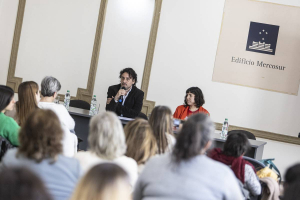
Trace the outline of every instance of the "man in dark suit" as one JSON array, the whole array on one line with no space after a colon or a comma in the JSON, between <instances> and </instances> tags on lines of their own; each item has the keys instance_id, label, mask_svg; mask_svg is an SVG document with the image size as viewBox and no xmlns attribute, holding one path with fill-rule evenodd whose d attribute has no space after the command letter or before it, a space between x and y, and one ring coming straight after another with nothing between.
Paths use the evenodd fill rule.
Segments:
<instances>
[{"instance_id":1,"label":"man in dark suit","mask_svg":"<svg viewBox=\"0 0 300 200\"><path fill-rule=\"evenodd\" d=\"M120 84L111 86L108 88L106 110L115 112L118 116L122 116L130 118L134 118L138 116L140 114L143 104L144 92L137 88L135 85L137 81L137 75L135 71L131 68L126 68L121 71L120 72Z\"/></svg>"}]
</instances>

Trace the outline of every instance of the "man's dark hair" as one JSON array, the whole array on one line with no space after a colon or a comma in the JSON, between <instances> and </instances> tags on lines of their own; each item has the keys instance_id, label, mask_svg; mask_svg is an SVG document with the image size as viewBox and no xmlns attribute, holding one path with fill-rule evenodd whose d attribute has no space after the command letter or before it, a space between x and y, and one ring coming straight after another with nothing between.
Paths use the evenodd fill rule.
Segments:
<instances>
[{"instance_id":1,"label":"man's dark hair","mask_svg":"<svg viewBox=\"0 0 300 200\"><path fill-rule=\"evenodd\" d=\"M31 200L50 200L52 199L45 186L41 179L35 174L30 170L26 168L16 168L6 168L0 171L0 175L1 179L0 180L0 199L13 200L18 200L22 199Z\"/></svg>"},{"instance_id":2,"label":"man's dark hair","mask_svg":"<svg viewBox=\"0 0 300 200\"><path fill-rule=\"evenodd\" d=\"M8 86L0 85L0 112L4 110L10 103L14 95L14 91L9 87Z\"/></svg>"},{"instance_id":3,"label":"man's dark hair","mask_svg":"<svg viewBox=\"0 0 300 200\"><path fill-rule=\"evenodd\" d=\"M137 75L135 71L131 68L126 68L122 70L121 69L119 77L120 79L123 73L128 73L129 77L136 82L133 84L135 86L137 82Z\"/></svg>"},{"instance_id":4,"label":"man's dark hair","mask_svg":"<svg viewBox=\"0 0 300 200\"><path fill-rule=\"evenodd\" d=\"M200 113L191 116L188 119L183 125L183 126L177 138L177 141L174 147L173 154L174 162L179 163L182 161L187 161L192 158L200 154L200 152L204 149L208 142L212 140L212 134L214 131L214 125L210 118L205 115L205 114Z\"/></svg>"},{"instance_id":5,"label":"man's dark hair","mask_svg":"<svg viewBox=\"0 0 300 200\"><path fill-rule=\"evenodd\" d=\"M227 139L224 145L224 148L223 153L226 155L236 157L240 157L244 152L245 154L250 147L250 144L248 140L248 139L244 133L242 133L236 132L238 133L233 133L228 135Z\"/></svg>"},{"instance_id":6,"label":"man's dark hair","mask_svg":"<svg viewBox=\"0 0 300 200\"><path fill-rule=\"evenodd\" d=\"M188 106L186 99L189 92L190 93L191 93L195 95L195 99L196 107L199 108L205 103L204 96L201 89L197 87L192 87L186 90L186 94L184 100L185 107Z\"/></svg>"},{"instance_id":7,"label":"man's dark hair","mask_svg":"<svg viewBox=\"0 0 300 200\"><path fill-rule=\"evenodd\" d=\"M298 163L288 168L285 175L285 183L290 184L294 182L299 181L300 183L300 163Z\"/></svg>"}]
</instances>

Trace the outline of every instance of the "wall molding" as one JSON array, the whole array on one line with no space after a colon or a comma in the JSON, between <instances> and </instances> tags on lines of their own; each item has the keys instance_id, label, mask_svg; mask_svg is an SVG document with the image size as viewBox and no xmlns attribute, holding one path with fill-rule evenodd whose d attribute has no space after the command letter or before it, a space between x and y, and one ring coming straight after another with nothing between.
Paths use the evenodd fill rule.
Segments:
<instances>
[{"instance_id":1,"label":"wall molding","mask_svg":"<svg viewBox=\"0 0 300 200\"><path fill-rule=\"evenodd\" d=\"M229 127L229 131L234 130L243 130L248 131L254 134L256 137L270 140L287 143L292 144L300 145L300 138L294 137L292 136L275 133L264 131L253 129L236 126L230 125ZM217 130L222 130L222 123L215 123L216 129Z\"/></svg>"},{"instance_id":2,"label":"wall molding","mask_svg":"<svg viewBox=\"0 0 300 200\"><path fill-rule=\"evenodd\" d=\"M147 53L144 68L143 77L142 79L141 90L144 91L144 101L142 111L144 113L148 116L152 111L155 105L155 102L153 101L146 100L147 98L148 91L150 79L151 71L153 60L156 42L159 24L160 19L160 15L162 6L162 1L164 0L156 0L155 2L155 6L154 11L149 39Z\"/></svg>"},{"instance_id":3,"label":"wall molding","mask_svg":"<svg viewBox=\"0 0 300 200\"><path fill-rule=\"evenodd\" d=\"M100 52L100 47L101 45L105 19L108 0L101 0L98 17L97 25L94 42L92 55L91 60L87 85L86 89L82 88L78 88L76 97L71 97L71 99L77 99L86 101L90 102L93 94L95 81L96 77L96 74ZM11 87L17 93L19 86L22 82L23 79L19 77L15 77L15 73L18 53L23 22L26 2L26 0L19 0L19 4L18 9L13 41L9 65L7 81L7 86ZM64 100L64 94L59 94L60 100Z\"/></svg>"},{"instance_id":4,"label":"wall molding","mask_svg":"<svg viewBox=\"0 0 300 200\"><path fill-rule=\"evenodd\" d=\"M18 88L19 86L22 82L22 78L16 77L15 78L15 74L17 59L19 47L21 34L23 22L24 14L25 10L26 0L19 0L19 3L18 8L16 21L14 33L12 46L10 59L8 72L7 81L6 85L10 87L16 92L18 91Z\"/></svg>"}]
</instances>

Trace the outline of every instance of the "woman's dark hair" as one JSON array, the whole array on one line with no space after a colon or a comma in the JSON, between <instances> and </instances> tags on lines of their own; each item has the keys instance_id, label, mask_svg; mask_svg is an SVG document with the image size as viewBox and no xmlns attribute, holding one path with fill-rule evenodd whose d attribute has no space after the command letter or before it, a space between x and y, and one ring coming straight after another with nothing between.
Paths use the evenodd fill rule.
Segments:
<instances>
[{"instance_id":1,"label":"woman's dark hair","mask_svg":"<svg viewBox=\"0 0 300 200\"><path fill-rule=\"evenodd\" d=\"M18 151L18 155L22 155L29 159L35 160L36 162L40 162L44 159L50 158L53 163L61 152L62 154L62 146L61 141L63 137L63 131L61 127L61 124L57 116L53 111L49 110L38 109L30 114L27 120L21 129L19 133L19 137L20 145Z\"/></svg>"},{"instance_id":2,"label":"woman's dark hair","mask_svg":"<svg viewBox=\"0 0 300 200\"><path fill-rule=\"evenodd\" d=\"M70 200L75 200L94 199L107 199L107 196L104 198L105 194L105 191L110 187L114 187L114 185L117 181L122 180L123 180L129 184L129 179L127 173L119 166L115 164L111 163L102 163L104 164L99 164L90 169L83 178L82 178L74 192L73 196ZM111 194L111 190L109 190L110 195ZM114 191L117 192L119 191Z\"/></svg>"},{"instance_id":3,"label":"woman's dark hair","mask_svg":"<svg viewBox=\"0 0 300 200\"><path fill-rule=\"evenodd\" d=\"M0 171L0 199L7 200L19 200L23 199L30 200L50 200L52 199L45 187L44 184L39 177L27 168L6 168Z\"/></svg>"},{"instance_id":4,"label":"woman's dark hair","mask_svg":"<svg viewBox=\"0 0 300 200\"><path fill-rule=\"evenodd\" d=\"M137 79L137 75L135 71L131 68L126 68L120 71L119 79L120 78L121 78L123 73L128 73L129 77L133 79L132 80L136 81L135 82L133 85L135 86L138 81Z\"/></svg>"},{"instance_id":5,"label":"woman's dark hair","mask_svg":"<svg viewBox=\"0 0 300 200\"><path fill-rule=\"evenodd\" d=\"M204 96L201 89L197 87L192 87L186 90L185 100L184 98L184 103L185 107L188 106L186 99L189 92L190 93L191 93L195 95L195 99L196 107L199 108L205 103Z\"/></svg>"},{"instance_id":6,"label":"woman's dark hair","mask_svg":"<svg viewBox=\"0 0 300 200\"><path fill-rule=\"evenodd\" d=\"M192 115L183 125L183 126L177 138L177 141L174 148L173 153L174 161L178 163L182 161L186 161L200 154L203 149L204 149L208 142L212 140L212 134L214 131L214 127L213 123L210 118L205 115L205 114L200 113L198 114Z\"/></svg>"},{"instance_id":7,"label":"woman's dark hair","mask_svg":"<svg viewBox=\"0 0 300 200\"><path fill-rule=\"evenodd\" d=\"M283 200L295 200L299 199L300 195L300 189L299 191L300 186L300 182L298 179L298 181L291 183L287 188L286 187L284 191L284 195L282 199Z\"/></svg>"},{"instance_id":8,"label":"woman's dark hair","mask_svg":"<svg viewBox=\"0 0 300 200\"><path fill-rule=\"evenodd\" d=\"M286 184L290 184L294 182L299 181L300 183L300 163L298 163L288 168L285 175L285 179L284 179Z\"/></svg>"},{"instance_id":9,"label":"woman's dark hair","mask_svg":"<svg viewBox=\"0 0 300 200\"><path fill-rule=\"evenodd\" d=\"M14 91L9 87L8 86L0 85L0 112L4 110L10 103L14 95Z\"/></svg>"},{"instance_id":10,"label":"woman's dark hair","mask_svg":"<svg viewBox=\"0 0 300 200\"><path fill-rule=\"evenodd\" d=\"M248 139L245 134L237 132L238 133L235 133L229 134L224 145L223 152L226 155L236 157L240 157L242 154L247 152L250 147L250 143L249 143Z\"/></svg>"},{"instance_id":11,"label":"woman's dark hair","mask_svg":"<svg viewBox=\"0 0 300 200\"><path fill-rule=\"evenodd\" d=\"M166 152L165 151L169 144L168 143L167 135L165 134L169 134L173 135L173 126L172 113L170 109L166 106L156 106L152 111L152 112L149 119L149 123L151 126L153 130L154 135L156 139L158 150L158 154L162 154Z\"/></svg>"}]
</instances>

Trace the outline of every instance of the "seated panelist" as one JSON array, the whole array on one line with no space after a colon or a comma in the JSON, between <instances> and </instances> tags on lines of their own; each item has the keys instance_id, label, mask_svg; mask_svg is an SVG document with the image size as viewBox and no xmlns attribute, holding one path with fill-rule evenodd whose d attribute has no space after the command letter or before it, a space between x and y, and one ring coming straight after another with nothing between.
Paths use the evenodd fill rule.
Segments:
<instances>
[{"instance_id":1,"label":"seated panelist","mask_svg":"<svg viewBox=\"0 0 300 200\"><path fill-rule=\"evenodd\" d=\"M198 113L204 113L209 115L209 112L201 106L205 103L204 96L200 88L196 87L192 87L186 90L186 95L184 101L184 105L181 105L177 107L175 113L173 114L173 118L179 119L183 120L190 116L190 115Z\"/></svg>"},{"instance_id":2,"label":"seated panelist","mask_svg":"<svg viewBox=\"0 0 300 200\"><path fill-rule=\"evenodd\" d=\"M111 86L108 88L106 110L109 111L115 112L118 116L122 116L130 118L134 118L138 116L140 114L143 104L144 92L139 89L135 86L137 81L137 75L135 71L131 68L126 68L121 71L119 76L120 80L120 84L115 85Z\"/></svg>"}]
</instances>

